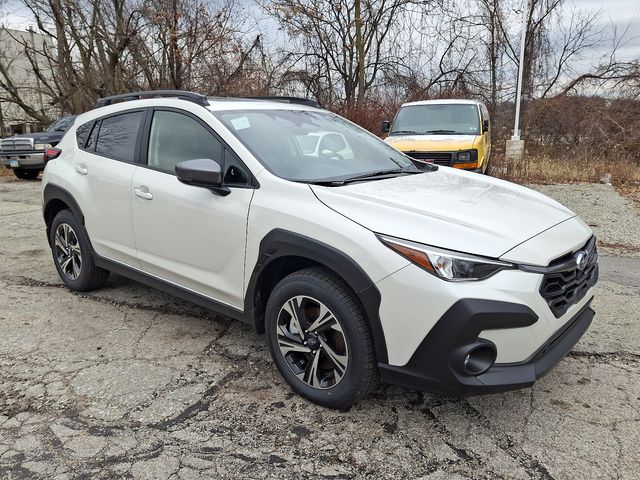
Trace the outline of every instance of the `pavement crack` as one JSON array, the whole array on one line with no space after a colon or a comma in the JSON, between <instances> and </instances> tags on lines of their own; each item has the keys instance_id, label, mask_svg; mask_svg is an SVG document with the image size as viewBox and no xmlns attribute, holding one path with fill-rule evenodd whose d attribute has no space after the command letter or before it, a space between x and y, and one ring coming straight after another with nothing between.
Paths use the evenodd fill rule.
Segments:
<instances>
[{"instance_id":1,"label":"pavement crack","mask_svg":"<svg viewBox=\"0 0 640 480\"><path fill-rule=\"evenodd\" d=\"M148 325L137 340L134 343L135 346L139 345L148 332L152 327L153 326L155 321L160 314L156 313L151 319Z\"/></svg>"},{"instance_id":2,"label":"pavement crack","mask_svg":"<svg viewBox=\"0 0 640 480\"><path fill-rule=\"evenodd\" d=\"M592 352L573 350L566 355L569 357L594 359L608 364L611 361L621 361L640 362L640 354L632 352L623 351L605 352Z\"/></svg>"},{"instance_id":3,"label":"pavement crack","mask_svg":"<svg viewBox=\"0 0 640 480\"><path fill-rule=\"evenodd\" d=\"M62 283L56 283L44 281L37 280L30 277L22 276L16 276L14 277L8 277L6 280L13 282L15 282L10 285L21 286L35 287L52 288L65 288L65 285Z\"/></svg>"},{"instance_id":4,"label":"pavement crack","mask_svg":"<svg viewBox=\"0 0 640 480\"><path fill-rule=\"evenodd\" d=\"M211 342L204 347L203 352L206 354L212 351L217 344L218 341L227 334L232 324L232 321L228 321L223 327L218 334L213 338Z\"/></svg>"},{"instance_id":5,"label":"pavement crack","mask_svg":"<svg viewBox=\"0 0 640 480\"><path fill-rule=\"evenodd\" d=\"M220 321L225 319L225 317L211 311L198 307L194 304L189 305L199 309L198 312L188 310L180 306L169 303L161 305L151 305L139 303L123 301L119 300L117 301L107 297L103 297L99 295L74 292L74 295L81 299L85 299L117 307L125 307L137 310L153 312L161 314L186 316L195 317L208 320ZM176 304L182 301L176 298Z\"/></svg>"},{"instance_id":6,"label":"pavement crack","mask_svg":"<svg viewBox=\"0 0 640 480\"><path fill-rule=\"evenodd\" d=\"M151 424L147 424L147 427L159 430L166 430L174 426L178 425L195 416L199 413L208 410L210 405L215 398L217 393L220 388L229 383L242 377L245 373L241 371L236 371L226 374L221 380L215 384L210 386L204 393L200 399L187 407L181 412L175 416L166 420Z\"/></svg>"},{"instance_id":7,"label":"pavement crack","mask_svg":"<svg viewBox=\"0 0 640 480\"><path fill-rule=\"evenodd\" d=\"M41 209L33 209L35 210L30 210L26 211L9 213L4 213L3 216L4 217L19 215L23 215L25 214L37 212L41 211Z\"/></svg>"},{"instance_id":8,"label":"pavement crack","mask_svg":"<svg viewBox=\"0 0 640 480\"><path fill-rule=\"evenodd\" d=\"M480 411L469 403L469 399L464 399L464 404L470 414L474 416L485 425L483 426L487 431L487 435L494 439L495 446L516 461L527 472L531 478L541 478L545 480L555 480L554 476L548 471L547 467L540 463L533 455L526 452L521 448L516 449L508 436L506 445L499 437L497 433L486 416ZM532 410L533 408L533 392L530 398Z\"/></svg>"}]
</instances>

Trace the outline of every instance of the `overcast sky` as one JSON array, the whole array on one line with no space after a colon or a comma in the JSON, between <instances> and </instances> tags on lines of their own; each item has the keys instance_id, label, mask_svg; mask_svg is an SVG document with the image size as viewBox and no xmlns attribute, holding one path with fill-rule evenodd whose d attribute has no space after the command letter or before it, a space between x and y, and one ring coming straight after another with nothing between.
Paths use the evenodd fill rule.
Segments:
<instances>
[{"instance_id":1,"label":"overcast sky","mask_svg":"<svg viewBox=\"0 0 640 480\"><path fill-rule=\"evenodd\" d=\"M619 60L629 60L640 56L640 1L636 0L573 0L578 9L599 10L603 13L601 21L614 23L620 33L626 28L630 28L627 44L619 51ZM593 54L604 54L608 49L609 45L604 45Z\"/></svg>"},{"instance_id":2,"label":"overcast sky","mask_svg":"<svg viewBox=\"0 0 640 480\"><path fill-rule=\"evenodd\" d=\"M613 23L620 33L626 28L630 28L626 43L619 51L619 60L629 60L640 56L640 0L572 0L576 8L602 12L601 18L602 24ZM32 24L28 11L21 7L19 0L7 0L0 14L0 21L9 27L24 29ZM586 63L591 63L609 50L611 43L593 49L589 57L584 59ZM240 0L240 4L246 4L248 9L254 14L259 11L253 0ZM275 28L275 22L260 22L263 28L268 27Z\"/></svg>"}]
</instances>

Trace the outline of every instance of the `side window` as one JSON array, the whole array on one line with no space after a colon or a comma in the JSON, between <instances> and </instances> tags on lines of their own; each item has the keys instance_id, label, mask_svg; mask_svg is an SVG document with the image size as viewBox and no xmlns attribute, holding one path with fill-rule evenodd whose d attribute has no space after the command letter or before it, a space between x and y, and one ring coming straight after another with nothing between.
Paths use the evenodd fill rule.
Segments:
<instances>
[{"instance_id":1,"label":"side window","mask_svg":"<svg viewBox=\"0 0 640 480\"><path fill-rule=\"evenodd\" d=\"M175 171L175 165L183 161L197 159L211 159L222 164L223 145L208 131L198 122L187 116L179 113L168 111L156 111L153 116L149 139L147 165L172 173Z\"/></svg>"},{"instance_id":2,"label":"side window","mask_svg":"<svg viewBox=\"0 0 640 480\"><path fill-rule=\"evenodd\" d=\"M489 112L486 106L484 105L482 105L483 120L485 120L489 121Z\"/></svg>"},{"instance_id":3,"label":"side window","mask_svg":"<svg viewBox=\"0 0 640 480\"><path fill-rule=\"evenodd\" d=\"M96 147L97 154L129 162L134 162L136 142L143 117L143 111L135 111L112 116L102 119L99 130Z\"/></svg>"},{"instance_id":4,"label":"side window","mask_svg":"<svg viewBox=\"0 0 640 480\"><path fill-rule=\"evenodd\" d=\"M93 122L89 122L77 127L76 132L76 136L77 144L79 148L84 148L92 126L93 126Z\"/></svg>"},{"instance_id":5,"label":"side window","mask_svg":"<svg viewBox=\"0 0 640 480\"><path fill-rule=\"evenodd\" d=\"M235 153L228 149L225 149L224 172L223 182L227 185L232 186L245 186L249 185L250 177L245 166L242 163Z\"/></svg>"}]
</instances>

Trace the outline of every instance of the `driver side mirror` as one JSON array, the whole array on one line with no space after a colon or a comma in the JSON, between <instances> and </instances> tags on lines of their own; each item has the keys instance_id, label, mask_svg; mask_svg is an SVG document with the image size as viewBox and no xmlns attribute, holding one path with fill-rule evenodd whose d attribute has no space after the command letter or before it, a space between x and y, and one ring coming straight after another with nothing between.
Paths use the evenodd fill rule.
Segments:
<instances>
[{"instance_id":1,"label":"driver side mirror","mask_svg":"<svg viewBox=\"0 0 640 480\"><path fill-rule=\"evenodd\" d=\"M181 162L175 166L176 176L179 181L188 185L199 187L206 188L219 195L225 196L232 192L229 188L223 185L222 173L220 164L210 159L195 159Z\"/></svg>"},{"instance_id":2,"label":"driver side mirror","mask_svg":"<svg viewBox=\"0 0 640 480\"><path fill-rule=\"evenodd\" d=\"M381 125L381 129L383 133L388 133L390 130L390 121L382 121Z\"/></svg>"},{"instance_id":3,"label":"driver side mirror","mask_svg":"<svg viewBox=\"0 0 640 480\"><path fill-rule=\"evenodd\" d=\"M489 120L484 120L482 126L482 133L485 133L489 131Z\"/></svg>"}]
</instances>

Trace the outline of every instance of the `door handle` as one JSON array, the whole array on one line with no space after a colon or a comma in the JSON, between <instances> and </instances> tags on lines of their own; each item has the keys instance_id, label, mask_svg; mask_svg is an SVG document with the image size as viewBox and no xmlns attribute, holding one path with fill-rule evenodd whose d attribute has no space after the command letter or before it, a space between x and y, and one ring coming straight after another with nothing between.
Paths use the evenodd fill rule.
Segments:
<instances>
[{"instance_id":1,"label":"door handle","mask_svg":"<svg viewBox=\"0 0 640 480\"><path fill-rule=\"evenodd\" d=\"M147 187L143 185L138 187L134 187L134 194L137 196L146 200L151 200L153 199L153 195L149 192L148 187Z\"/></svg>"},{"instance_id":2,"label":"door handle","mask_svg":"<svg viewBox=\"0 0 640 480\"><path fill-rule=\"evenodd\" d=\"M83 164L76 164L75 167L75 171L79 174L83 175L87 175L88 171L87 167Z\"/></svg>"}]
</instances>

